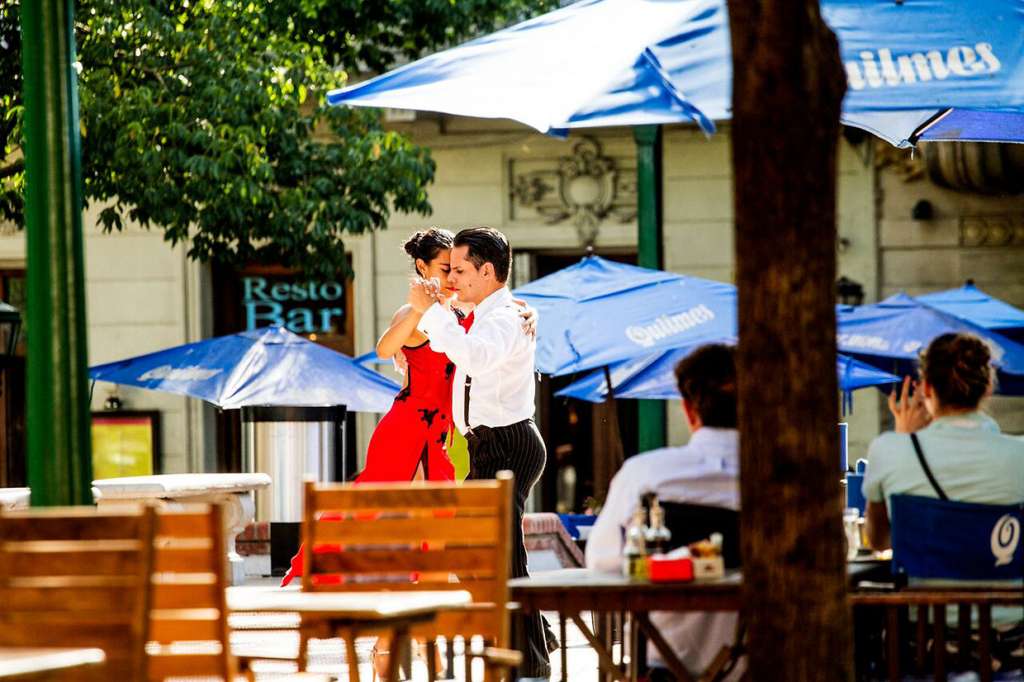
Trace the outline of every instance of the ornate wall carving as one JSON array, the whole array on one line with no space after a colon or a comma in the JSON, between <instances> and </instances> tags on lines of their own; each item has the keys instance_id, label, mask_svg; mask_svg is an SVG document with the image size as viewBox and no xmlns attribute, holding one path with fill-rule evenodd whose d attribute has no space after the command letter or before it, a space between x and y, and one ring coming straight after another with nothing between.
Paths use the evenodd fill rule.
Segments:
<instances>
[{"instance_id":1,"label":"ornate wall carving","mask_svg":"<svg viewBox=\"0 0 1024 682\"><path fill-rule=\"evenodd\" d=\"M959 245L966 247L991 247L1024 246L1024 214L1012 215L1008 214L996 215L966 215L960 217L959 228Z\"/></svg>"},{"instance_id":2,"label":"ornate wall carving","mask_svg":"<svg viewBox=\"0 0 1024 682\"><path fill-rule=\"evenodd\" d=\"M585 137L575 144L570 155L545 159L510 159L509 186L511 220L539 219L549 225L568 223L574 225L584 245L593 243L603 222L611 220L627 224L635 219L637 210L635 160L606 156L600 143L595 138Z\"/></svg>"}]
</instances>

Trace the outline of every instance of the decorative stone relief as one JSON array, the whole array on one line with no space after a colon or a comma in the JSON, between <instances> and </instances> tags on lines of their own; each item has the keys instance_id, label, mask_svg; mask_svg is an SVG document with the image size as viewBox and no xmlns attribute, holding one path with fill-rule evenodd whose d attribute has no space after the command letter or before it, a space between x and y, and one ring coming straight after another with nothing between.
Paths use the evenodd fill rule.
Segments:
<instances>
[{"instance_id":1,"label":"decorative stone relief","mask_svg":"<svg viewBox=\"0 0 1024 682\"><path fill-rule=\"evenodd\" d=\"M635 166L632 159L627 161L605 156L599 141L587 136L574 145L571 155L543 160L511 159L510 165L511 220L526 220L534 216L551 225L569 222L575 226L582 242L589 245L595 241L601 224L608 219L627 224L636 218L637 208Z\"/></svg>"},{"instance_id":2,"label":"decorative stone relief","mask_svg":"<svg viewBox=\"0 0 1024 682\"><path fill-rule=\"evenodd\" d=\"M925 178L926 168L921 154L909 149L897 148L883 141L879 140L874 143L874 157L876 169L888 169L905 182L911 182Z\"/></svg>"},{"instance_id":3,"label":"decorative stone relief","mask_svg":"<svg viewBox=\"0 0 1024 682\"><path fill-rule=\"evenodd\" d=\"M966 247L991 247L1024 246L1024 214L1018 215L1002 215L961 216L959 227L959 245Z\"/></svg>"}]
</instances>

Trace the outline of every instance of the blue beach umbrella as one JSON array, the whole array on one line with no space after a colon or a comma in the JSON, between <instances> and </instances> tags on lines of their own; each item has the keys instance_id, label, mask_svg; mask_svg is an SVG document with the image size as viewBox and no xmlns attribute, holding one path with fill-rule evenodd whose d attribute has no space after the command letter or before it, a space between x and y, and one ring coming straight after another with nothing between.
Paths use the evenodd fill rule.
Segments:
<instances>
[{"instance_id":1,"label":"blue beach umbrella","mask_svg":"<svg viewBox=\"0 0 1024 682\"><path fill-rule=\"evenodd\" d=\"M688 346L637 359L617 363L611 366L607 378L604 372L596 371L557 392L557 396L575 398L592 402L603 402L608 397L608 376L612 382L612 394L617 398L675 400L680 398L674 372L677 363L694 350L696 346ZM839 355L837 359L837 375L840 389L844 394L844 408L852 391L866 387L892 384L901 381L899 377L847 356Z\"/></svg>"},{"instance_id":2,"label":"blue beach umbrella","mask_svg":"<svg viewBox=\"0 0 1024 682\"><path fill-rule=\"evenodd\" d=\"M933 307L971 322L992 331L997 332L1019 342L1024 341L1024 311L989 295L970 282L959 288L921 295L914 298Z\"/></svg>"},{"instance_id":3,"label":"blue beach umbrella","mask_svg":"<svg viewBox=\"0 0 1024 682\"><path fill-rule=\"evenodd\" d=\"M347 356L312 342L281 327L271 327L201 341L90 368L90 379L173 393L202 399L224 409L263 405L280 406L312 406L343 405L353 412L386 412L399 388L394 382L360 365Z\"/></svg>"},{"instance_id":4,"label":"blue beach umbrella","mask_svg":"<svg viewBox=\"0 0 1024 682\"><path fill-rule=\"evenodd\" d=\"M513 293L538 310L536 366L543 374L560 375L608 365L617 361L643 356L680 346L712 342L736 336L736 293L733 285L609 261L596 256L588 256L576 264L518 288Z\"/></svg>"},{"instance_id":5,"label":"blue beach umbrella","mask_svg":"<svg viewBox=\"0 0 1024 682\"><path fill-rule=\"evenodd\" d=\"M900 292L876 304L857 306L837 306L837 338L839 350L879 367L901 375L911 375L915 373L919 353L936 337L945 333L971 333L985 341L992 353L992 361L998 372L997 392L1010 395L1024 395L1024 346L976 324L938 309Z\"/></svg>"},{"instance_id":6,"label":"blue beach umbrella","mask_svg":"<svg viewBox=\"0 0 1024 682\"><path fill-rule=\"evenodd\" d=\"M712 121L730 119L732 69L726 0L585 0L420 60L378 77L328 94L330 104L418 109L475 117L514 119L547 133L563 133L568 128L695 122L708 133L714 130ZM837 35L849 85L841 116L843 122L869 131L897 146L923 140L1022 141L1024 130L1024 0L869 0L822 0L822 15Z\"/></svg>"}]
</instances>

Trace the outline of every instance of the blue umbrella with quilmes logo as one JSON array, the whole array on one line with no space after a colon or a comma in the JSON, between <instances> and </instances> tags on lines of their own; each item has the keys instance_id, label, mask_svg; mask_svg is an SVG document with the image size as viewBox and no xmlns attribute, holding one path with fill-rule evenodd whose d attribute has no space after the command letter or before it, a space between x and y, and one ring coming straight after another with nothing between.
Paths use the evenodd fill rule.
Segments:
<instances>
[{"instance_id":1,"label":"blue umbrella with quilmes logo","mask_svg":"<svg viewBox=\"0 0 1024 682\"><path fill-rule=\"evenodd\" d=\"M714 122L731 119L732 61L726 0L584 0L419 60L377 77L328 94L330 104L427 110L474 117L515 119L549 134L576 128L694 122L710 134ZM848 87L841 114L842 123L865 129L897 146L911 145L920 140L1024 141L1024 0L822 0L822 17L837 35Z\"/></svg>"},{"instance_id":2,"label":"blue umbrella with quilmes logo","mask_svg":"<svg viewBox=\"0 0 1024 682\"><path fill-rule=\"evenodd\" d=\"M947 333L969 333L980 337L988 346L992 354L992 364L998 370L996 392L1008 395L1024 395L1024 346L1004 336L906 295L902 292L875 304L837 307L837 340L839 350L878 367L902 375L915 374L919 354L935 337Z\"/></svg>"},{"instance_id":3,"label":"blue umbrella with quilmes logo","mask_svg":"<svg viewBox=\"0 0 1024 682\"><path fill-rule=\"evenodd\" d=\"M89 371L90 379L173 393L201 399L225 409L253 406L320 406L343 405L351 412L386 412L400 387L389 379L361 365L348 356L312 342L281 327L268 327L188 344L136 357L91 367Z\"/></svg>"},{"instance_id":4,"label":"blue umbrella with quilmes logo","mask_svg":"<svg viewBox=\"0 0 1024 682\"><path fill-rule=\"evenodd\" d=\"M963 287L920 295L915 298L933 307L966 320L1019 342L1024 342L1024 311L990 295L975 286L972 281L968 281Z\"/></svg>"},{"instance_id":5,"label":"blue umbrella with quilmes logo","mask_svg":"<svg viewBox=\"0 0 1024 682\"><path fill-rule=\"evenodd\" d=\"M689 346L631 360L616 363L608 368L608 373L596 371L557 392L555 396L575 398L592 402L603 402L609 395L609 379L611 383L611 393L615 398L676 400L680 398L674 371L677 364L697 347ZM900 377L844 355L837 356L837 375L840 390L844 393L844 412L849 405L852 391L872 386L881 386L900 382Z\"/></svg>"},{"instance_id":6,"label":"blue umbrella with quilmes logo","mask_svg":"<svg viewBox=\"0 0 1024 682\"><path fill-rule=\"evenodd\" d=\"M736 336L736 293L734 285L615 262L591 255L576 264L517 288L513 293L538 310L536 365L540 373L562 375L594 368L680 346L712 342Z\"/></svg>"}]
</instances>

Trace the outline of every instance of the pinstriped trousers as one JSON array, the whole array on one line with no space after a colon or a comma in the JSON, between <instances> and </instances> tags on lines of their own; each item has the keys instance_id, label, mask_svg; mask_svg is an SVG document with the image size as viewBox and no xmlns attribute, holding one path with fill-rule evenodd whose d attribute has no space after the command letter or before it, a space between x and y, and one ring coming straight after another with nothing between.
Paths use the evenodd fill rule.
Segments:
<instances>
[{"instance_id":1,"label":"pinstriped trousers","mask_svg":"<svg viewBox=\"0 0 1024 682\"><path fill-rule=\"evenodd\" d=\"M470 472L468 479L492 479L500 470L511 470L514 475L514 507L512 520L511 577L524 577L528 575L527 558L522 529L522 520L526 499L543 472L546 461L546 447L533 420L525 420L509 426L491 428L479 427L474 431L481 436L469 438ZM513 646L523 653L523 662L517 673L518 677L551 677L544 628L540 614L534 613L514 614L511 619L511 634Z\"/></svg>"}]
</instances>

